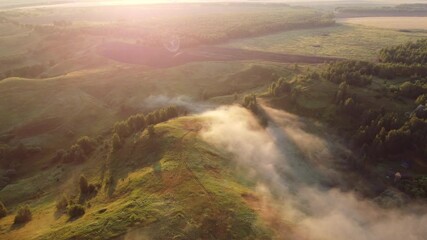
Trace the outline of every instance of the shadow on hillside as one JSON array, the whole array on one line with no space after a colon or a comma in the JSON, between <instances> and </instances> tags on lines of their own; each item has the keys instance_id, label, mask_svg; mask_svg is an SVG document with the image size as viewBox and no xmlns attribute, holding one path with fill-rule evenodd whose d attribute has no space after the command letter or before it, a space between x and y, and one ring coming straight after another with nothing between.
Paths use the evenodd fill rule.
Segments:
<instances>
[{"instance_id":1,"label":"shadow on hillside","mask_svg":"<svg viewBox=\"0 0 427 240\"><path fill-rule=\"evenodd\" d=\"M68 222L73 222L77 220L83 216L84 216L84 214L79 216L73 217L71 219L71 217L66 221Z\"/></svg>"},{"instance_id":2,"label":"shadow on hillside","mask_svg":"<svg viewBox=\"0 0 427 240\"><path fill-rule=\"evenodd\" d=\"M13 230L18 230L24 227L25 227L28 222L24 222L26 223L22 223L16 224L18 223L13 223L10 228L10 230L15 231Z\"/></svg>"}]
</instances>

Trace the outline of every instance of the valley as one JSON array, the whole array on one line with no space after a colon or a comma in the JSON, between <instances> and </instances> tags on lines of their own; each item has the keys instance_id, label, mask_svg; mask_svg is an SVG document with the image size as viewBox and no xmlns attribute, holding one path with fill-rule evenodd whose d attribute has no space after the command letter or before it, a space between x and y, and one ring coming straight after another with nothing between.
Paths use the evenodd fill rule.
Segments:
<instances>
[{"instance_id":1,"label":"valley","mask_svg":"<svg viewBox=\"0 0 427 240\"><path fill-rule=\"evenodd\" d=\"M333 2L322 3L246 2L157 3L134 1L130 4L76 1L63 6L26 0L17 6L0 8L0 239L101 239L124 240L159 239L279 239L421 240L426 236L427 210L427 67L427 33L422 25L424 4Z\"/></svg>"}]
</instances>

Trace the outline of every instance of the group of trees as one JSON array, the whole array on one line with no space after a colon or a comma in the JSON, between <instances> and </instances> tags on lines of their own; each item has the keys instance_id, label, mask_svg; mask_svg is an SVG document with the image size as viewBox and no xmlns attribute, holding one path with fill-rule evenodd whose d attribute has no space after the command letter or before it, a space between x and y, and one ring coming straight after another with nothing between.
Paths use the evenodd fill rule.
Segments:
<instances>
[{"instance_id":1,"label":"group of trees","mask_svg":"<svg viewBox=\"0 0 427 240\"><path fill-rule=\"evenodd\" d=\"M257 101L255 93L250 95L246 95L243 99L243 104L242 102L243 107L244 107L250 110L254 113L257 113L258 109Z\"/></svg>"},{"instance_id":2,"label":"group of trees","mask_svg":"<svg viewBox=\"0 0 427 240\"><path fill-rule=\"evenodd\" d=\"M393 79L403 77L418 79L427 77L427 66L424 64L419 62L409 65L401 63L377 63L379 64L361 61L348 60L346 61L337 62L329 64L322 73L322 77L330 81L338 84L344 81L351 85L358 86L365 86L370 84L374 76L387 79Z\"/></svg>"},{"instance_id":3,"label":"group of trees","mask_svg":"<svg viewBox=\"0 0 427 240\"><path fill-rule=\"evenodd\" d=\"M14 219L14 224L22 224L28 222L32 220L32 213L28 205L24 205L26 206L21 206L18 210L16 215Z\"/></svg>"},{"instance_id":4,"label":"group of trees","mask_svg":"<svg viewBox=\"0 0 427 240\"><path fill-rule=\"evenodd\" d=\"M84 175L81 175L79 181L79 187L80 195L78 203L71 199L68 199L64 194L57 200L56 207L57 212L65 213L65 212L69 215L70 219L76 218L81 216L85 214L85 208L83 204L87 199L96 195L100 187L92 183L89 183L87 179Z\"/></svg>"},{"instance_id":5,"label":"group of trees","mask_svg":"<svg viewBox=\"0 0 427 240\"><path fill-rule=\"evenodd\" d=\"M381 63L376 65L376 75L385 78L390 79L398 77L415 77L420 78L427 77L427 39L422 39L414 42L409 42L395 46L385 48L381 49L378 55L378 58Z\"/></svg>"},{"instance_id":6,"label":"group of trees","mask_svg":"<svg viewBox=\"0 0 427 240\"><path fill-rule=\"evenodd\" d=\"M32 218L32 213L28 205L23 205L25 206L20 206L18 209L14 219L14 224L22 224L27 222L31 220ZM8 215L8 211L3 203L0 200L0 219Z\"/></svg>"},{"instance_id":7,"label":"group of trees","mask_svg":"<svg viewBox=\"0 0 427 240\"><path fill-rule=\"evenodd\" d=\"M427 77L427 66L424 64L419 64L419 63L408 65L400 63L377 63L379 64L375 64L374 72L372 74L381 78L388 79L393 79L401 77L407 77L416 78Z\"/></svg>"},{"instance_id":8,"label":"group of trees","mask_svg":"<svg viewBox=\"0 0 427 240\"><path fill-rule=\"evenodd\" d=\"M92 183L88 183L88 182L87 178L83 175L81 175L79 181L80 196L84 197L83 198L88 196L91 195L96 195L97 191L98 191L98 187L94 184Z\"/></svg>"},{"instance_id":9,"label":"group of trees","mask_svg":"<svg viewBox=\"0 0 427 240\"><path fill-rule=\"evenodd\" d=\"M406 193L414 197L427 197L427 177L425 176L421 176L419 177L403 179L397 183L397 187Z\"/></svg>"},{"instance_id":10,"label":"group of trees","mask_svg":"<svg viewBox=\"0 0 427 240\"><path fill-rule=\"evenodd\" d=\"M73 219L81 216L85 214L85 208L83 205L76 203L75 203L71 200L70 200L64 195L57 201L56 206L57 213L58 212L62 213L66 213L68 214L70 219Z\"/></svg>"},{"instance_id":11,"label":"group of trees","mask_svg":"<svg viewBox=\"0 0 427 240\"><path fill-rule=\"evenodd\" d=\"M427 103L427 93L421 95L419 95L415 101L416 104L421 105L426 105Z\"/></svg>"},{"instance_id":12,"label":"group of trees","mask_svg":"<svg viewBox=\"0 0 427 240\"><path fill-rule=\"evenodd\" d=\"M78 162L76 163L82 162L95 150L97 146L97 141L87 136L85 136L78 139L75 144L72 145L68 150L64 150L62 149L57 151L55 157L54 155L53 161L62 161L67 163L72 162Z\"/></svg>"},{"instance_id":13,"label":"group of trees","mask_svg":"<svg viewBox=\"0 0 427 240\"><path fill-rule=\"evenodd\" d=\"M406 81L399 86L399 94L405 97L411 98L415 99L427 93L427 85L425 88L425 84L420 81L416 81L415 83L408 81ZM422 101L422 99L419 100Z\"/></svg>"},{"instance_id":14,"label":"group of trees","mask_svg":"<svg viewBox=\"0 0 427 240\"><path fill-rule=\"evenodd\" d=\"M390 90L398 96L415 99L418 104L424 104L426 103L424 94L427 94L427 89L426 78L422 78L427 76L427 66L425 66L423 58L419 57L410 62L413 65L408 65L407 63L395 62L391 62L376 64L368 62L358 61L343 61L329 64L322 73L322 77L339 85L335 100L337 104L341 105L343 110L354 115L360 114L362 110L360 105L351 96L347 96L347 90L349 85L364 86L370 83L374 76L390 79L401 77L407 77L411 79L401 84L397 87L391 87ZM425 47L426 42L422 42L417 44ZM408 43L410 47L412 43ZM383 50L381 54L385 54ZM421 50L416 51L417 52L423 51Z\"/></svg>"},{"instance_id":15,"label":"group of trees","mask_svg":"<svg viewBox=\"0 0 427 240\"><path fill-rule=\"evenodd\" d=\"M327 109L335 109L324 114L319 111L319 115L332 124L339 126L352 141L355 148L359 149L364 163L378 159L387 160L395 160L402 156L427 156L427 110L425 104L427 104L427 64L425 57L427 53L427 40L424 40L384 50L380 53L381 63L375 63L349 60L331 63L321 70L321 75L312 72L301 74L290 81L281 79L271 84L269 88L269 95L275 97L282 97L287 94L293 100L294 90L298 88L298 84L303 83L312 84L315 80L324 79L338 84L335 94L331 99L334 105ZM388 112L383 108L370 108L371 99L365 99L365 96L354 91L350 91L353 86L363 87L371 83L374 77L386 79L406 79L403 83L386 84L381 88L372 88L372 92L376 92L375 98L390 97L403 102L401 97L409 99L419 105L414 111L405 113L401 112ZM427 179L409 178L401 182L398 187L413 196L427 196ZM304 109L294 108L303 113ZM288 104L283 101L277 101L277 103ZM384 80L384 83L392 82ZM400 56L394 57L395 53ZM347 121L350 116L351 121Z\"/></svg>"},{"instance_id":16,"label":"group of trees","mask_svg":"<svg viewBox=\"0 0 427 240\"><path fill-rule=\"evenodd\" d=\"M423 65L427 64L427 39L421 39L414 42L409 42L395 46L384 48L381 50L378 57L381 62L388 63L398 63L408 65L419 64Z\"/></svg>"},{"instance_id":17,"label":"group of trees","mask_svg":"<svg viewBox=\"0 0 427 240\"><path fill-rule=\"evenodd\" d=\"M338 84L345 82L351 85L360 86L364 86L369 85L372 81L372 76L374 72L374 65L370 63L361 61L340 61L342 62L337 62L329 64L326 68L321 75L323 78L335 83Z\"/></svg>"},{"instance_id":18,"label":"group of trees","mask_svg":"<svg viewBox=\"0 0 427 240\"><path fill-rule=\"evenodd\" d=\"M139 114L130 116L129 118L123 121L117 122L114 126L113 134L112 139L112 147L114 151L120 148L122 144L122 140L128 137L132 134L147 129L151 137L153 135L154 131L153 125L166 121L179 116L179 109L175 106L170 106L168 107L162 108L149 113L147 115Z\"/></svg>"},{"instance_id":19,"label":"group of trees","mask_svg":"<svg viewBox=\"0 0 427 240\"><path fill-rule=\"evenodd\" d=\"M268 91L270 96L279 97L283 94L285 94L290 93L292 89L292 85L289 82L282 78L279 79L271 84Z\"/></svg>"},{"instance_id":20,"label":"group of trees","mask_svg":"<svg viewBox=\"0 0 427 240\"><path fill-rule=\"evenodd\" d=\"M426 150L427 136L427 119L420 118L414 115L409 118L404 117L397 113L384 113L386 112L368 110L363 114L362 123L355 135L355 144L362 148L363 152L368 155L377 156L384 156L411 151L414 153L427 154Z\"/></svg>"}]
</instances>

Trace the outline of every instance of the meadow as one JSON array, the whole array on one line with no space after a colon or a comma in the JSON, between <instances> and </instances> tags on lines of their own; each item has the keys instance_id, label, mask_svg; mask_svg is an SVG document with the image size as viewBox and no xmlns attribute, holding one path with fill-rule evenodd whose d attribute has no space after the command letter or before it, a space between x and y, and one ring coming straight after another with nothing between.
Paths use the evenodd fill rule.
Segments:
<instances>
[{"instance_id":1,"label":"meadow","mask_svg":"<svg viewBox=\"0 0 427 240\"><path fill-rule=\"evenodd\" d=\"M189 4L181 4L138 6L102 6L95 8L69 8L65 7L41 9L23 9L2 13L3 17L12 22L29 27L36 26L50 32L58 30L51 26L59 27L61 32L84 33L84 34L125 39L131 39L147 45L157 45L163 41L167 41L171 36L179 36L182 46L190 46L215 43L235 38L255 36L285 30L325 26L335 24L331 16L309 8L291 7L283 4L275 5L266 4L261 6L247 3L235 4Z\"/></svg>"},{"instance_id":2,"label":"meadow","mask_svg":"<svg viewBox=\"0 0 427 240\"><path fill-rule=\"evenodd\" d=\"M338 23L345 23L363 25L363 26L390 29L395 29L403 31L406 30L408 31L413 30L427 30L427 17L363 17L361 18L344 18L338 19Z\"/></svg>"},{"instance_id":3,"label":"meadow","mask_svg":"<svg viewBox=\"0 0 427 240\"><path fill-rule=\"evenodd\" d=\"M375 61L377 53L381 48L419 39L427 37L427 33L419 32L404 32L386 29L382 29L371 27L365 27L356 25L340 24L336 26L305 30L297 30L278 33L259 37L235 40L236 41L230 41L222 46L247 49L286 53L310 55L315 56L326 56L350 59L368 60Z\"/></svg>"}]
</instances>

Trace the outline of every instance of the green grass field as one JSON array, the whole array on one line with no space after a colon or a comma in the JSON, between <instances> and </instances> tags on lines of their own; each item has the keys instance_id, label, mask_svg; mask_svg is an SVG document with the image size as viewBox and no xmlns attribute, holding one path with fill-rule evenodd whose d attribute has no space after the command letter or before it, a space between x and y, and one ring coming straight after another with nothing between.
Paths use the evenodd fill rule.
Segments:
<instances>
[{"instance_id":1,"label":"green grass field","mask_svg":"<svg viewBox=\"0 0 427 240\"><path fill-rule=\"evenodd\" d=\"M416 33L401 32L394 30L382 29L366 27L355 25L336 25L338 26L315 29L297 30L279 33L260 37L244 39L232 41L224 45L229 47L287 53L310 55L328 56L352 59L369 60L376 60L376 55L381 48L427 37L427 33Z\"/></svg>"}]
</instances>

